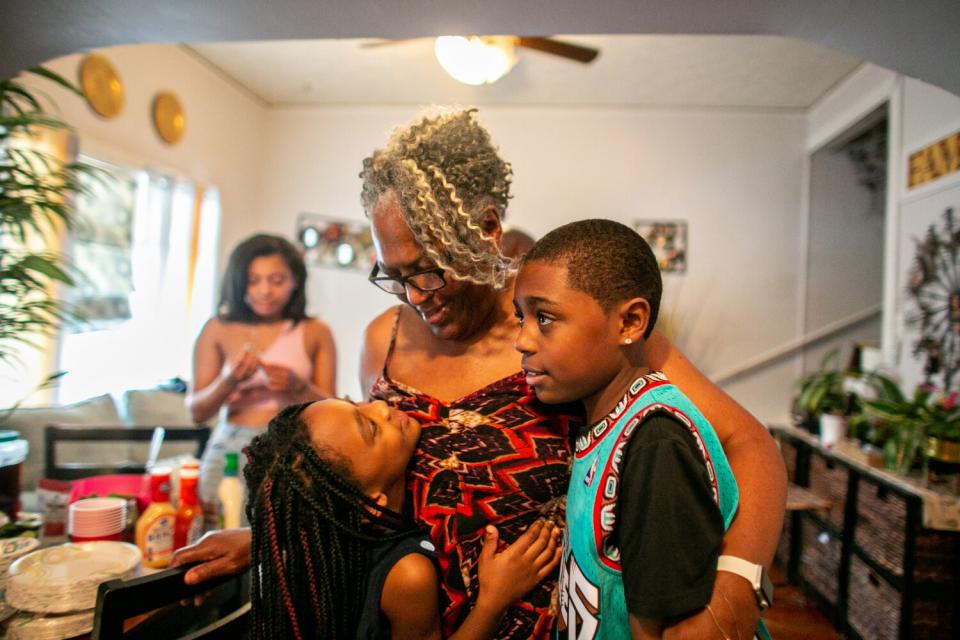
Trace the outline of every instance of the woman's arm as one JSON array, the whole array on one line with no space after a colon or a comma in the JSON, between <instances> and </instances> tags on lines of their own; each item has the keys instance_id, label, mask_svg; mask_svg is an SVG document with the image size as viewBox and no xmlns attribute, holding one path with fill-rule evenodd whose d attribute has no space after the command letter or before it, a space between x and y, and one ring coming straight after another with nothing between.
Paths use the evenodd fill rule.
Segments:
<instances>
[{"instance_id":1,"label":"woman's arm","mask_svg":"<svg viewBox=\"0 0 960 640\"><path fill-rule=\"evenodd\" d=\"M257 358L246 349L224 370L224 354L219 343L218 334L223 327L215 317L206 323L195 343L193 361L193 383L186 401L193 420L197 423L205 422L216 415L221 407L240 381L250 377L257 370Z\"/></svg>"},{"instance_id":2,"label":"woman's arm","mask_svg":"<svg viewBox=\"0 0 960 640\"><path fill-rule=\"evenodd\" d=\"M713 426L720 440L736 479L740 498L738 512L724 538L721 554L741 557L751 562L770 567L781 531L785 509L787 480L783 462L775 442L763 425L727 394L715 385L660 333L655 330L644 348L650 368L661 370L691 399ZM725 628L733 630L736 623L745 634L751 629L759 614L754 595L745 578L725 572L718 572L711 608ZM665 630L664 638L701 637L694 631L685 634L685 627L696 625L705 632L717 633L714 622L703 612Z\"/></svg>"},{"instance_id":3,"label":"woman's arm","mask_svg":"<svg viewBox=\"0 0 960 640\"><path fill-rule=\"evenodd\" d=\"M315 337L316 350L314 357L314 371L310 386L315 399L322 399L336 396L336 363L337 359L335 342L331 330L327 324L318 319L313 319L310 324Z\"/></svg>"},{"instance_id":4,"label":"woman's arm","mask_svg":"<svg viewBox=\"0 0 960 640\"><path fill-rule=\"evenodd\" d=\"M396 307L392 307L372 320L365 330L360 357L360 368L359 373L361 391L365 398L383 371L389 346L395 319L398 312Z\"/></svg>"},{"instance_id":5,"label":"woman's arm","mask_svg":"<svg viewBox=\"0 0 960 640\"><path fill-rule=\"evenodd\" d=\"M785 468L777 445L765 427L740 405L705 376L659 332L655 331L646 344L647 363L652 368L662 370L691 400L712 424L720 440L735 476L740 494L740 501L738 513L724 539L723 553L738 556L758 564L769 565L773 558L781 531L785 507L787 482Z\"/></svg>"},{"instance_id":6,"label":"woman's arm","mask_svg":"<svg viewBox=\"0 0 960 640\"><path fill-rule=\"evenodd\" d=\"M250 528L239 528L214 531L206 533L196 544L175 551L170 567L174 567L185 564L200 563L187 571L183 578L186 584L197 584L224 575L238 574L249 568L252 536Z\"/></svg>"}]
</instances>

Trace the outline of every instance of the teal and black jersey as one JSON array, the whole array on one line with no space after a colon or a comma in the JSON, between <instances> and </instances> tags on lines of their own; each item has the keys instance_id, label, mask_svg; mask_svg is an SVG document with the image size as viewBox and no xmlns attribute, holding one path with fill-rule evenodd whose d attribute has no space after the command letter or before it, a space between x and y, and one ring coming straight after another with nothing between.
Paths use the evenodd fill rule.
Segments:
<instances>
[{"instance_id":1,"label":"teal and black jersey","mask_svg":"<svg viewBox=\"0 0 960 640\"><path fill-rule=\"evenodd\" d=\"M621 562L621 550L617 540L617 516L625 454L632 435L649 419L661 413L676 421L675 430L685 439L684 428L688 431L695 445L688 445L694 465L703 464L709 490L721 516L724 530L729 527L738 505L738 490L731 470L714 430L696 407L661 373L651 373L636 380L612 412L600 422L583 432L577 440L567 501L567 523L561 569L559 637L579 640L629 638L629 622ZM664 549L664 558L677 556L678 550ZM704 497L700 504L709 511L710 497ZM649 567L631 567L630 571L646 571ZM720 525L715 523L716 536L720 536ZM699 493L705 496L705 487Z\"/></svg>"}]
</instances>

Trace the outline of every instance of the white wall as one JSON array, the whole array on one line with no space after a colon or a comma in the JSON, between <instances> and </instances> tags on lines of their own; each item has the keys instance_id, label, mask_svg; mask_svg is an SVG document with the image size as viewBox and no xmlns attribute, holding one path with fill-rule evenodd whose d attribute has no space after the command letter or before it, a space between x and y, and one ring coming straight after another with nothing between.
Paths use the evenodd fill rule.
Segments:
<instances>
[{"instance_id":1,"label":"white wall","mask_svg":"<svg viewBox=\"0 0 960 640\"><path fill-rule=\"evenodd\" d=\"M875 194L860 184L856 165L847 156L846 147L842 144L824 146L810 157L810 175L809 213L807 225L805 294L803 298L804 334L809 335L826 328L844 324L872 309L881 309L883 296L884 221L883 193ZM879 312L803 350L803 371L811 371L818 367L824 354L834 348L839 348L839 364L844 365L854 342L867 343L880 348L882 324Z\"/></svg>"},{"instance_id":2,"label":"white wall","mask_svg":"<svg viewBox=\"0 0 960 640\"><path fill-rule=\"evenodd\" d=\"M930 224L939 223L944 210L951 205L960 213L960 173L955 173L911 190L907 189L907 160L910 154L960 129L960 97L919 81L868 64L859 69L810 110L808 118L807 149L812 152L884 102L890 101L890 165L884 270L884 347L888 360L897 367L904 388L909 391L922 379L923 358L915 358L911 353L917 333L904 322L909 305L905 298L909 269L915 250L914 239L923 235Z\"/></svg>"},{"instance_id":3,"label":"white wall","mask_svg":"<svg viewBox=\"0 0 960 640\"><path fill-rule=\"evenodd\" d=\"M689 224L689 269L686 275L666 277L665 309L678 319L672 327L685 351L708 373L723 373L797 338L803 331L802 286L804 158L887 99L894 103L894 217L885 270L900 274L906 270L909 238L941 214L947 203L960 204L949 187L960 184L954 176L905 194L906 154L960 128L960 98L878 67L865 65L806 113L636 109L483 108L480 117L515 168L514 196L506 221L538 235L569 220L600 215L628 222L642 218L686 219ZM292 236L296 215L303 211L361 220L358 174L362 159L385 141L391 127L408 122L418 111L416 107L268 108L178 47L138 46L105 50L126 82L126 110L115 120L101 120L80 99L43 83L64 118L77 127L83 152L129 166L161 168L220 187L223 203L222 262L235 242L260 229ZM393 302L365 282L365 274L312 268L309 310L332 323L339 350L339 390L358 397L357 364L362 330L368 320ZM732 379L724 386L763 420L783 421L800 361L788 356L749 375ZM167 147L154 135L149 118L150 103L156 90L175 89L186 107L187 134L179 146ZM896 292L883 306L896 325L898 354L910 341L902 338L902 275L886 280L886 290ZM73 79L79 54L52 61L49 66Z\"/></svg>"},{"instance_id":4,"label":"white wall","mask_svg":"<svg viewBox=\"0 0 960 640\"><path fill-rule=\"evenodd\" d=\"M198 182L214 185L220 189L225 223L220 236L224 255L235 243L255 230L262 161L264 105L179 47L162 45L136 45L111 48L99 51L112 62L124 84L126 103L122 113L109 121L96 115L82 99L46 81L29 78L28 82L50 96L60 116L77 130L80 152L137 169L154 168L166 170ZM151 118L152 101L157 92L167 89L175 91L186 114L186 131L179 144L172 146L163 143L153 130ZM47 62L46 66L75 82L82 54L75 54Z\"/></svg>"},{"instance_id":5,"label":"white wall","mask_svg":"<svg viewBox=\"0 0 960 640\"><path fill-rule=\"evenodd\" d=\"M906 325L905 318L913 308L905 294L910 266L915 253L915 239L921 239L931 223L942 229L942 216L946 208L953 207L956 220L960 220L960 171L912 189L903 188L900 211L900 227L896 285L900 295L897 302L899 370L908 389L922 381L924 359L913 357L912 350L918 334L916 329ZM906 78L903 84L903 140L901 152L901 171L898 178L902 186L907 184L907 159L910 154L960 130L960 97L914 79ZM958 384L955 376L954 387Z\"/></svg>"},{"instance_id":6,"label":"white wall","mask_svg":"<svg viewBox=\"0 0 960 640\"><path fill-rule=\"evenodd\" d=\"M904 194L906 154L960 128L960 98L872 65L865 65L805 114L788 112L630 109L483 108L480 117L515 168L514 196L506 222L539 235L562 223L587 216L604 216L628 222L642 218L686 219L689 224L689 268L685 276L667 276L664 309L675 318L672 329L683 348L707 373L721 374L795 339L803 332L803 236L808 230L803 217L805 157L887 99L893 101L894 140L893 226L888 229L887 272L902 274L908 264L908 239L941 214L946 203L960 204L949 187L960 183L955 176ZM46 83L39 84L78 131L82 152L133 167L157 167L219 187L224 214L220 261L237 241L260 229L292 236L297 214L304 211L361 220L359 171L363 157L385 142L391 127L408 122L419 110L415 107L268 108L177 46L133 46L105 50L125 82L127 105L120 117L107 121L96 116L81 100ZM362 329L370 318L393 302L364 281L366 274L311 268L310 310L331 323L339 345L339 391L358 396L357 365ZM783 421L800 361L787 356L751 374L730 379L724 386L763 420ZM168 147L157 138L148 119L153 94L168 87L178 93L187 111L187 134L179 146ZM898 354L909 342L902 338L902 275L886 279L885 313L896 323ZM79 54L49 62L52 68L74 79Z\"/></svg>"},{"instance_id":7,"label":"white wall","mask_svg":"<svg viewBox=\"0 0 960 640\"><path fill-rule=\"evenodd\" d=\"M229 248L256 229L262 161L264 106L179 46L137 45L100 50L112 63L124 83L126 105L116 118L106 120L96 115L82 99L49 81L25 75L23 81L35 89L47 108L75 128L80 153L135 169L154 168L203 184L216 186L220 191L224 222L220 236L221 263L225 261ZM186 114L186 133L175 147L164 144L154 132L151 120L151 105L156 92L171 89L178 95ZM16 373L18 389L0 394L0 406L23 396L56 367L56 362L31 361L27 376ZM81 53L46 62L46 66L76 83ZM48 392L29 396L28 404L41 404L52 401ZM174 338L191 345L195 336L185 335Z\"/></svg>"},{"instance_id":8,"label":"white wall","mask_svg":"<svg viewBox=\"0 0 960 640\"><path fill-rule=\"evenodd\" d=\"M689 224L689 265L687 275L666 278L666 308L676 308L685 351L708 372L725 369L792 339L795 334L800 186L805 130L805 117L801 113L615 109L482 108L480 116L516 173L506 222L540 235L562 223L590 216L608 217L629 223L636 219L686 219ZM271 108L267 117L264 177L259 227L292 235L297 214L303 211L361 219L359 170L363 158L386 141L389 130L414 118L417 108ZM332 324L340 353L338 390L358 396L357 363L363 326L376 312L393 303L390 297L371 287L360 273L311 269L310 309ZM793 371L781 365L731 386L731 391L762 419L781 420L785 417Z\"/></svg>"}]
</instances>

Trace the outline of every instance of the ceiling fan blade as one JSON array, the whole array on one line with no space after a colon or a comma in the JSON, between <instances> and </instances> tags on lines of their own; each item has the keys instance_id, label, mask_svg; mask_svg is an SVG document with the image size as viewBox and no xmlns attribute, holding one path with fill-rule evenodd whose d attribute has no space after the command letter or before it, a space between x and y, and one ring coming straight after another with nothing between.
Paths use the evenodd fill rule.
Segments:
<instances>
[{"instance_id":1,"label":"ceiling fan blade","mask_svg":"<svg viewBox=\"0 0 960 640\"><path fill-rule=\"evenodd\" d=\"M407 43L418 39L420 38L411 38L407 39L390 39L376 40L360 44L360 48L379 48L381 47Z\"/></svg>"},{"instance_id":2,"label":"ceiling fan blade","mask_svg":"<svg viewBox=\"0 0 960 640\"><path fill-rule=\"evenodd\" d=\"M546 53L555 55L583 63L588 63L593 61L599 54L599 50L594 48L583 46L561 41L546 37L518 37L516 41L517 46L533 49Z\"/></svg>"}]
</instances>

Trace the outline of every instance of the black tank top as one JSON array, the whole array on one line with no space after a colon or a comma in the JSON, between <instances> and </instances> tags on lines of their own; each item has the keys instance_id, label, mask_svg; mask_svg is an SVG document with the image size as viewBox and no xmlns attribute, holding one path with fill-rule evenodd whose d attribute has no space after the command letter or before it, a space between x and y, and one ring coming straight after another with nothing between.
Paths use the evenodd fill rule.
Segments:
<instances>
[{"instance_id":1,"label":"black tank top","mask_svg":"<svg viewBox=\"0 0 960 640\"><path fill-rule=\"evenodd\" d=\"M380 607L382 592L387 576L394 565L404 557L412 553L418 553L430 559L438 570L435 549L428 536L417 530L401 538L377 544L367 550L367 572L365 577L364 600L357 632L356 640L389 640L391 636L390 624Z\"/></svg>"}]
</instances>

